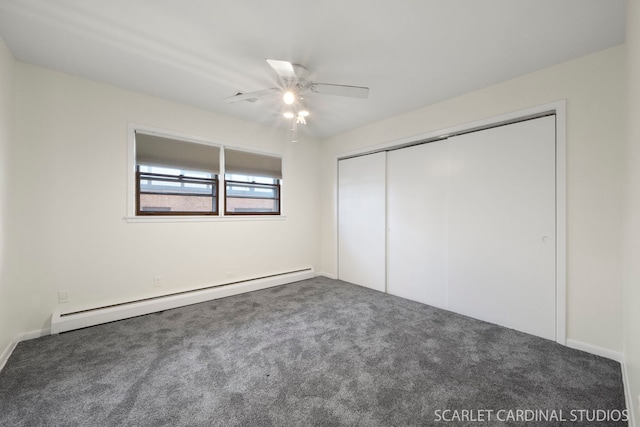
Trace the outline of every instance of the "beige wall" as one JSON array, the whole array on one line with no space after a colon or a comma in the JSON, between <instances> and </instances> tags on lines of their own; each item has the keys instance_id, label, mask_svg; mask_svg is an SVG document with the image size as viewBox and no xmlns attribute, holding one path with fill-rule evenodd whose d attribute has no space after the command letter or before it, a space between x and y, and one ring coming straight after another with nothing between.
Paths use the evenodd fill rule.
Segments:
<instances>
[{"instance_id":1,"label":"beige wall","mask_svg":"<svg viewBox=\"0 0 640 427\"><path fill-rule=\"evenodd\" d=\"M8 255L11 249L8 242L10 229L8 224L9 208L8 203L10 174L9 151L13 133L13 94L14 60L12 55L1 38L0 40L0 356L10 345L19 327L12 317L13 309L15 303L9 278L8 268L9 262Z\"/></svg>"},{"instance_id":2,"label":"beige wall","mask_svg":"<svg viewBox=\"0 0 640 427\"><path fill-rule=\"evenodd\" d=\"M447 128L563 99L567 99L567 231L568 235L567 338L615 352L622 351L622 303L621 286L623 175L623 146L625 138L625 47L619 46L533 73L493 86L336 136L324 142L322 148L322 257L320 271L336 275L336 156L343 153Z\"/></svg>"},{"instance_id":3,"label":"beige wall","mask_svg":"<svg viewBox=\"0 0 640 427\"><path fill-rule=\"evenodd\" d=\"M292 144L287 132L275 130L29 65L16 61L15 142L11 160L13 165L12 204L16 212L15 227L20 235L14 241L16 280L11 285L18 293L19 315L26 331L48 328L51 314L57 306L57 290L68 290L70 302L62 307L63 311L92 307L307 267L316 267L318 256L318 214L319 170L315 160L319 154L318 142L309 138ZM127 212L127 139L129 122L215 140L229 145L283 154L283 193L284 219L221 220L209 222L157 223L127 223L123 219ZM162 275L163 287L153 288L153 275Z\"/></svg>"},{"instance_id":4,"label":"beige wall","mask_svg":"<svg viewBox=\"0 0 640 427\"><path fill-rule=\"evenodd\" d=\"M631 402L634 412L637 426L640 422L640 267L640 2L629 0L628 5L627 37L626 35L628 70L628 121L627 174L628 184L626 189L625 246L624 314L624 349L629 381Z\"/></svg>"}]
</instances>

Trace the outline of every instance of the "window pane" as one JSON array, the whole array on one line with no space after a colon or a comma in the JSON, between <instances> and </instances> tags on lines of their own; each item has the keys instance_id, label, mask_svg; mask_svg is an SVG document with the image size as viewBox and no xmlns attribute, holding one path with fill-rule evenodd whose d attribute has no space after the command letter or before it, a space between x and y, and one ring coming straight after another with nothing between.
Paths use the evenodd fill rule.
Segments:
<instances>
[{"instance_id":1,"label":"window pane","mask_svg":"<svg viewBox=\"0 0 640 427\"><path fill-rule=\"evenodd\" d=\"M142 165L138 165L139 171L143 173L151 173L156 174L178 176L182 175L186 177L190 177L210 179L214 178L215 174L207 172L183 169L163 167L144 165L140 164Z\"/></svg>"},{"instance_id":2,"label":"window pane","mask_svg":"<svg viewBox=\"0 0 640 427\"><path fill-rule=\"evenodd\" d=\"M195 212L202 213L215 211L216 202L214 197L188 196L161 194L140 194L140 210L143 212Z\"/></svg>"},{"instance_id":3,"label":"window pane","mask_svg":"<svg viewBox=\"0 0 640 427\"><path fill-rule=\"evenodd\" d=\"M243 197L266 198L277 198L277 189L273 187L261 187L246 185L248 186L239 186L235 184L227 186L227 196L230 197L234 196Z\"/></svg>"},{"instance_id":4,"label":"window pane","mask_svg":"<svg viewBox=\"0 0 640 427\"><path fill-rule=\"evenodd\" d=\"M225 198L225 214L280 214L280 188L278 179L237 174L226 174Z\"/></svg>"},{"instance_id":5,"label":"window pane","mask_svg":"<svg viewBox=\"0 0 640 427\"><path fill-rule=\"evenodd\" d=\"M142 215L201 214L217 213L217 181L216 176L206 172L200 173L171 168L140 165L138 175L139 183L138 206L138 214Z\"/></svg>"},{"instance_id":6,"label":"window pane","mask_svg":"<svg viewBox=\"0 0 640 427\"><path fill-rule=\"evenodd\" d=\"M232 197L227 197L226 202L226 209L227 213L276 213L279 211L278 206L278 201L271 199L236 198Z\"/></svg>"},{"instance_id":7,"label":"window pane","mask_svg":"<svg viewBox=\"0 0 640 427\"><path fill-rule=\"evenodd\" d=\"M254 182L262 184L278 184L278 179L267 177L253 176L249 175L235 174L225 174L226 179L230 181L240 181L250 183Z\"/></svg>"},{"instance_id":8,"label":"window pane","mask_svg":"<svg viewBox=\"0 0 640 427\"><path fill-rule=\"evenodd\" d=\"M167 192L183 194L193 194L193 193L205 195L210 195L212 191L212 185L210 184L185 182L175 182L155 180L150 181L143 179L141 181L140 188L141 192L146 193L148 192L157 193Z\"/></svg>"}]
</instances>

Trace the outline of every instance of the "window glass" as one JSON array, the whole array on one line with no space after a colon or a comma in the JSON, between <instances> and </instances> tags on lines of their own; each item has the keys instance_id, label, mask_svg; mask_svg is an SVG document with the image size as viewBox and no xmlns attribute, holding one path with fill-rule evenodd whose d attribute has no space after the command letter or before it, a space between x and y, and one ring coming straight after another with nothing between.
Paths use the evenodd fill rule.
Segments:
<instances>
[{"instance_id":1,"label":"window glass","mask_svg":"<svg viewBox=\"0 0 640 427\"><path fill-rule=\"evenodd\" d=\"M217 178L215 174L201 171L190 171L174 168L145 165L139 165L137 174L138 184L138 215L154 215L217 214Z\"/></svg>"},{"instance_id":2,"label":"window glass","mask_svg":"<svg viewBox=\"0 0 640 427\"><path fill-rule=\"evenodd\" d=\"M225 179L225 214L232 215L270 214L275 215L280 214L280 180L275 178L263 177L238 174L226 174Z\"/></svg>"}]
</instances>

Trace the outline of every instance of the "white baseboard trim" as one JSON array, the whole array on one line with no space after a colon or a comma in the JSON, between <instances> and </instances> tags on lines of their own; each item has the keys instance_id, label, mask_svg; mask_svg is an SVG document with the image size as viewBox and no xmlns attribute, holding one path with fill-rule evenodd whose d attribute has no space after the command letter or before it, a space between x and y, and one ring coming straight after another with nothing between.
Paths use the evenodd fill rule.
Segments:
<instances>
[{"instance_id":1,"label":"white baseboard trim","mask_svg":"<svg viewBox=\"0 0 640 427\"><path fill-rule=\"evenodd\" d=\"M51 334L56 334L68 331L152 313L207 301L281 285L315 277L312 267L304 269L252 279L191 291L104 307L69 313L53 312L51 320Z\"/></svg>"},{"instance_id":2,"label":"white baseboard trim","mask_svg":"<svg viewBox=\"0 0 640 427\"><path fill-rule=\"evenodd\" d=\"M629 414L629 419L628 423L629 427L636 427L634 406L633 405L633 397L631 392L631 388L629 375L625 360L621 361L622 372L622 376L625 398L626 404Z\"/></svg>"},{"instance_id":3,"label":"white baseboard trim","mask_svg":"<svg viewBox=\"0 0 640 427\"><path fill-rule=\"evenodd\" d=\"M623 363L624 359L623 353L600 347L594 345L571 339L566 339L566 346L575 349L587 352L592 354L610 359L618 362Z\"/></svg>"},{"instance_id":4,"label":"white baseboard trim","mask_svg":"<svg viewBox=\"0 0 640 427\"><path fill-rule=\"evenodd\" d=\"M49 329L42 329L23 333L17 334L7 346L4 350L0 355L0 371L3 369L14 350L19 342L40 337L51 334Z\"/></svg>"},{"instance_id":5,"label":"white baseboard trim","mask_svg":"<svg viewBox=\"0 0 640 427\"><path fill-rule=\"evenodd\" d=\"M625 397L626 406L629 411L629 427L636 427L635 420L635 415L633 410L630 383L624 355L624 353L618 352L582 342L577 340L567 339L566 342L566 346L575 349L587 352L599 356L613 360L620 363Z\"/></svg>"},{"instance_id":6,"label":"white baseboard trim","mask_svg":"<svg viewBox=\"0 0 640 427\"><path fill-rule=\"evenodd\" d=\"M15 337L8 345L0 355L0 371L3 369L10 356L14 350L17 345L18 342Z\"/></svg>"},{"instance_id":7,"label":"white baseboard trim","mask_svg":"<svg viewBox=\"0 0 640 427\"><path fill-rule=\"evenodd\" d=\"M37 338L52 334L49 328L44 328L42 329L36 330L28 332L18 334L15 339L19 342L23 341Z\"/></svg>"},{"instance_id":8,"label":"white baseboard trim","mask_svg":"<svg viewBox=\"0 0 640 427\"><path fill-rule=\"evenodd\" d=\"M316 272L316 277L321 276L321 277L325 277L330 279L337 280L337 276L333 274L324 272Z\"/></svg>"}]
</instances>

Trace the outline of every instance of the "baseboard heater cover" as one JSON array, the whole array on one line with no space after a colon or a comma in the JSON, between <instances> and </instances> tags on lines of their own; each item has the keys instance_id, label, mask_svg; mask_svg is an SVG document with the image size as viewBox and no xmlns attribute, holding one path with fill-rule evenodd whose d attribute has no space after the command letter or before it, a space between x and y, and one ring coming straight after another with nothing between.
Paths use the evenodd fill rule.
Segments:
<instances>
[{"instance_id":1,"label":"baseboard heater cover","mask_svg":"<svg viewBox=\"0 0 640 427\"><path fill-rule=\"evenodd\" d=\"M53 335L73 330L161 311L253 291L281 285L315 277L314 271L311 267L304 269L224 284L188 291L107 306L67 313L62 313L57 310L52 314L51 323L51 334Z\"/></svg>"}]
</instances>

